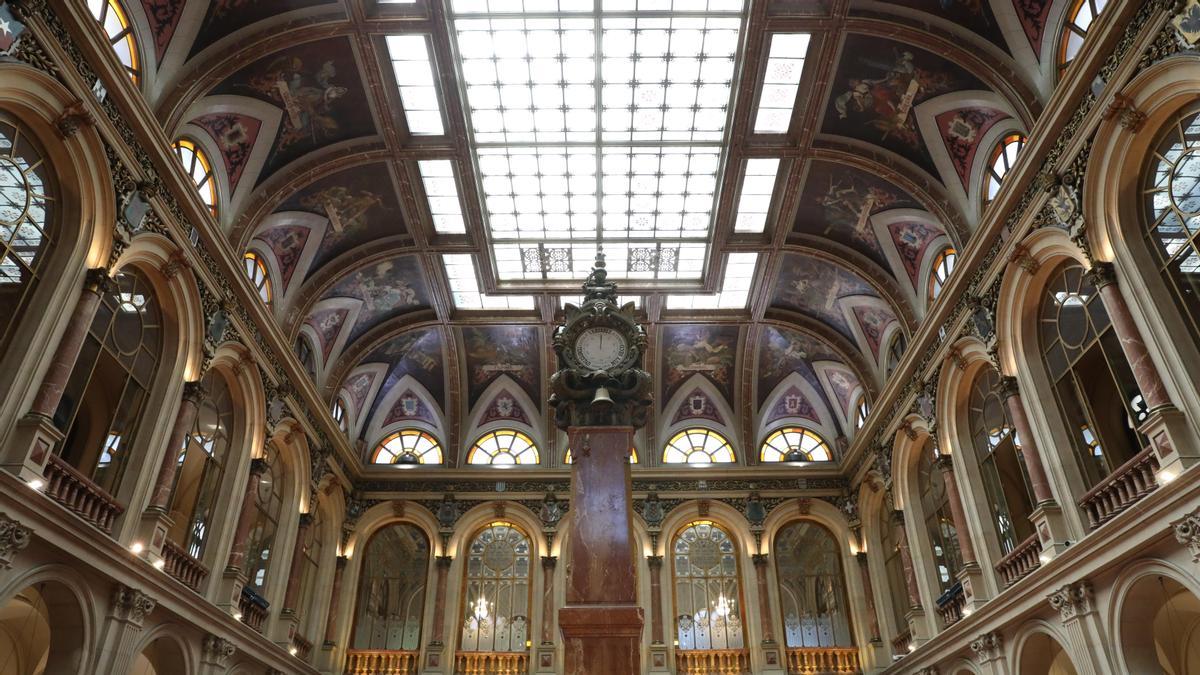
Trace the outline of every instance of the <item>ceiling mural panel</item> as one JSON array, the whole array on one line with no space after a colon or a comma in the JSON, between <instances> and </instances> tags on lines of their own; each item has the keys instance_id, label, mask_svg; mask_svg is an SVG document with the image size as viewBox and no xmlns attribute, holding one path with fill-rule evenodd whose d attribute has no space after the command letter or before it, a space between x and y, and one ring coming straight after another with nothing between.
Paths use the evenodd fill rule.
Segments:
<instances>
[{"instance_id":1,"label":"ceiling mural panel","mask_svg":"<svg viewBox=\"0 0 1200 675\"><path fill-rule=\"evenodd\" d=\"M502 389L492 400L488 405L480 419L478 425L480 426L496 421L509 420L532 426L531 422L517 398L506 389Z\"/></svg>"},{"instance_id":2,"label":"ceiling mural panel","mask_svg":"<svg viewBox=\"0 0 1200 675\"><path fill-rule=\"evenodd\" d=\"M351 298L361 301L362 305L350 336L352 342L373 327L387 320L415 310L429 306L429 291L417 256L400 256L381 261L356 270L343 277L324 293L321 299L340 298Z\"/></svg>"},{"instance_id":3,"label":"ceiling mural panel","mask_svg":"<svg viewBox=\"0 0 1200 675\"><path fill-rule=\"evenodd\" d=\"M1051 8L1055 0L1012 0L1018 18L1035 54L1041 56L1041 44Z\"/></svg>"},{"instance_id":4,"label":"ceiling mural panel","mask_svg":"<svg viewBox=\"0 0 1200 675\"><path fill-rule=\"evenodd\" d=\"M919 279L922 261L931 242L944 235L944 231L939 228L922 222L908 220L889 223L888 232L897 251L908 277L915 288L919 289L923 288L923 283Z\"/></svg>"},{"instance_id":5,"label":"ceiling mural panel","mask_svg":"<svg viewBox=\"0 0 1200 675\"><path fill-rule=\"evenodd\" d=\"M844 312L843 300L856 296L878 297L878 293L866 280L842 266L809 255L789 253L784 256L771 302L773 306L809 315L827 324L852 341L856 338Z\"/></svg>"},{"instance_id":6,"label":"ceiling mural panel","mask_svg":"<svg viewBox=\"0 0 1200 675\"><path fill-rule=\"evenodd\" d=\"M501 376L507 376L516 382L533 401L540 402L543 398L541 391L541 359L544 348L540 327L535 326L491 326L487 327L468 327L461 329L466 360L466 375L468 382L468 409L473 408L489 385Z\"/></svg>"},{"instance_id":7,"label":"ceiling mural panel","mask_svg":"<svg viewBox=\"0 0 1200 675\"><path fill-rule=\"evenodd\" d=\"M295 272L303 249L311 234L311 228L300 226L282 226L269 229L256 236L254 240L264 242L273 253L279 266L281 277L280 290L288 288Z\"/></svg>"},{"instance_id":8,"label":"ceiling mural panel","mask_svg":"<svg viewBox=\"0 0 1200 675\"><path fill-rule=\"evenodd\" d=\"M766 413L764 423L768 424L786 418L798 418L805 419L817 424L821 423L816 410L802 391L797 387L791 386L782 394L770 411Z\"/></svg>"},{"instance_id":9,"label":"ceiling mural panel","mask_svg":"<svg viewBox=\"0 0 1200 675\"><path fill-rule=\"evenodd\" d=\"M876 305L861 305L853 305L852 310L866 339L872 355L878 359L883 337L889 327L896 322L896 317L891 311Z\"/></svg>"},{"instance_id":10,"label":"ceiling mural panel","mask_svg":"<svg viewBox=\"0 0 1200 675\"><path fill-rule=\"evenodd\" d=\"M311 213L327 218L330 224L326 230L306 276L310 276L329 261L359 246L385 238L405 234L406 230L388 166L383 162L349 168L319 179L290 196L277 208L276 212L297 211Z\"/></svg>"},{"instance_id":11,"label":"ceiling mural panel","mask_svg":"<svg viewBox=\"0 0 1200 675\"><path fill-rule=\"evenodd\" d=\"M914 114L914 107L933 97L953 91L987 89L982 82L962 68L937 55L910 45L874 36L850 34L844 44L840 63L833 79L833 90L822 128L823 132L857 139L881 146L913 162L933 176L938 175L930 152L921 137Z\"/></svg>"},{"instance_id":12,"label":"ceiling mural panel","mask_svg":"<svg viewBox=\"0 0 1200 675\"><path fill-rule=\"evenodd\" d=\"M343 387L351 404L352 411L356 417L360 418L377 375L375 371L365 371L353 375L347 379Z\"/></svg>"},{"instance_id":13,"label":"ceiling mural panel","mask_svg":"<svg viewBox=\"0 0 1200 675\"><path fill-rule=\"evenodd\" d=\"M213 94L249 96L274 105L282 110L282 124L258 180L258 185L284 165L312 151L341 141L375 134L375 127L350 40L346 38L331 38L297 45L267 56L239 71L214 88Z\"/></svg>"},{"instance_id":14,"label":"ceiling mural panel","mask_svg":"<svg viewBox=\"0 0 1200 675\"><path fill-rule=\"evenodd\" d=\"M992 10L988 0L891 0L890 4L918 10L944 19L968 29L1004 50L1009 51L1003 32Z\"/></svg>"},{"instance_id":15,"label":"ceiling mural panel","mask_svg":"<svg viewBox=\"0 0 1200 675\"><path fill-rule=\"evenodd\" d=\"M841 361L840 357L822 342L804 333L776 326L768 326L763 330L758 353L757 396L757 406L761 407L772 392L791 374L798 373L818 392L822 390L822 386L811 365L814 361Z\"/></svg>"},{"instance_id":16,"label":"ceiling mural panel","mask_svg":"<svg viewBox=\"0 0 1200 675\"><path fill-rule=\"evenodd\" d=\"M349 309L343 308L331 308L312 312L304 322L313 328L317 335L320 342L319 348L323 356L323 360L327 362L341 328L349 313Z\"/></svg>"},{"instance_id":17,"label":"ceiling mural panel","mask_svg":"<svg viewBox=\"0 0 1200 675\"><path fill-rule=\"evenodd\" d=\"M366 419L371 420L378 412L378 408L398 382L406 376L411 376L444 408L443 398L445 394L443 344L440 330L435 327L409 331L393 337L378 346L359 362L363 364L379 363L388 364L384 380L368 409ZM364 430L370 425L364 425Z\"/></svg>"},{"instance_id":18,"label":"ceiling mural panel","mask_svg":"<svg viewBox=\"0 0 1200 675\"><path fill-rule=\"evenodd\" d=\"M734 382L738 349L739 327L735 325L671 325L663 326L660 341L662 352L662 374L661 378L663 389L662 404L669 402L683 384L695 374L700 374L713 383L717 389L725 398L728 405L732 406L734 398Z\"/></svg>"},{"instance_id":19,"label":"ceiling mural panel","mask_svg":"<svg viewBox=\"0 0 1200 675\"><path fill-rule=\"evenodd\" d=\"M149 24L154 36L155 55L157 60L161 61L172 38L177 28L187 0L142 0L142 6Z\"/></svg>"},{"instance_id":20,"label":"ceiling mural panel","mask_svg":"<svg viewBox=\"0 0 1200 675\"><path fill-rule=\"evenodd\" d=\"M436 426L437 419L422 399L411 389L406 389L396 400L380 426L383 430L395 423L405 421L421 421Z\"/></svg>"},{"instance_id":21,"label":"ceiling mural panel","mask_svg":"<svg viewBox=\"0 0 1200 675\"><path fill-rule=\"evenodd\" d=\"M715 423L724 425L726 422L712 401L704 391L699 388L695 388L687 396L676 412L671 421L671 426L686 420L698 419L711 421Z\"/></svg>"},{"instance_id":22,"label":"ceiling mural panel","mask_svg":"<svg viewBox=\"0 0 1200 675\"><path fill-rule=\"evenodd\" d=\"M247 115L232 113L212 113L195 118L190 123L205 129L220 149L229 184L229 190L231 194L236 191L252 149L257 141L262 124L261 120Z\"/></svg>"},{"instance_id":23,"label":"ceiling mural panel","mask_svg":"<svg viewBox=\"0 0 1200 675\"><path fill-rule=\"evenodd\" d=\"M964 190L969 194L971 189L970 182L971 170L981 143L989 130L999 122L1010 117L1006 112L988 108L969 108L943 112L935 117L936 124L954 168L961 181Z\"/></svg>"},{"instance_id":24,"label":"ceiling mural panel","mask_svg":"<svg viewBox=\"0 0 1200 675\"><path fill-rule=\"evenodd\" d=\"M193 42L189 58L226 36L255 23L290 11L325 5L336 5L336 0L210 0L209 6L198 33Z\"/></svg>"}]
</instances>

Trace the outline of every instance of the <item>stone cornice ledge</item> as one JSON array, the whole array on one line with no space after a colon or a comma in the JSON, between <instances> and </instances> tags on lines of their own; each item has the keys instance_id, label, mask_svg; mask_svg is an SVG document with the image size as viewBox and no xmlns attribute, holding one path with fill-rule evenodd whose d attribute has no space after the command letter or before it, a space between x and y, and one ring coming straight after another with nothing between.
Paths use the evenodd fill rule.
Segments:
<instances>
[{"instance_id":1,"label":"stone cornice ledge","mask_svg":"<svg viewBox=\"0 0 1200 675\"><path fill-rule=\"evenodd\" d=\"M1196 498L1200 496L1200 466L1194 466L1170 483L1162 486L1007 589L973 613L944 630L883 672L897 675L914 672L946 662L955 655L970 651L970 643L982 633L1010 626L1024 617L1047 611L1047 597L1063 586L1087 578L1095 580L1110 572L1112 560L1133 560L1137 553L1162 540L1175 540L1172 524L1196 508Z\"/></svg>"},{"instance_id":2,"label":"stone cornice ledge","mask_svg":"<svg viewBox=\"0 0 1200 675\"><path fill-rule=\"evenodd\" d=\"M193 592L171 577L131 553L114 540L105 536L50 499L36 493L13 475L0 470L0 510L32 530L34 543L40 540L62 551L65 555L88 563L93 571L116 582L140 590L157 601L158 610L171 613L202 634L213 634L228 640L244 656L252 658L269 668L297 675L317 675L319 671L289 654L281 647L234 618L203 597Z\"/></svg>"}]
</instances>

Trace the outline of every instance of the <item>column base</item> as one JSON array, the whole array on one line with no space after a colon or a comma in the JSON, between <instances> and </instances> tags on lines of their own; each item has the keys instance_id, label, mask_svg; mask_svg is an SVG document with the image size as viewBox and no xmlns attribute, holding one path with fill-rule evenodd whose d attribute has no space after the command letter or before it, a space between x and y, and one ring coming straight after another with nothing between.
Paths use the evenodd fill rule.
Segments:
<instances>
[{"instance_id":1,"label":"column base","mask_svg":"<svg viewBox=\"0 0 1200 675\"><path fill-rule=\"evenodd\" d=\"M957 578L962 584L965 603L964 608L964 613L972 613L986 603L990 596L985 585L982 569L977 563L972 562L963 565L957 574Z\"/></svg>"},{"instance_id":2,"label":"column base","mask_svg":"<svg viewBox=\"0 0 1200 675\"><path fill-rule=\"evenodd\" d=\"M644 608L632 605L613 606L609 605L569 606L559 610L559 625L564 641L564 675L641 675L640 645L644 620Z\"/></svg>"},{"instance_id":3,"label":"column base","mask_svg":"<svg viewBox=\"0 0 1200 675\"><path fill-rule=\"evenodd\" d=\"M1147 419L1138 429L1150 442L1155 451L1159 466L1156 476L1159 484L1172 481L1193 465L1200 463L1200 448L1182 412L1170 404L1151 410Z\"/></svg>"},{"instance_id":4,"label":"column base","mask_svg":"<svg viewBox=\"0 0 1200 675\"><path fill-rule=\"evenodd\" d=\"M786 656L782 645L774 641L768 642L763 641L760 646L760 651L763 675L786 675Z\"/></svg>"},{"instance_id":5,"label":"column base","mask_svg":"<svg viewBox=\"0 0 1200 675\"><path fill-rule=\"evenodd\" d=\"M924 608L919 606L909 608L905 616L910 634L910 644L914 648L926 642L932 638L929 631Z\"/></svg>"},{"instance_id":6,"label":"column base","mask_svg":"<svg viewBox=\"0 0 1200 675\"><path fill-rule=\"evenodd\" d=\"M670 673L671 671L667 645L659 643L650 645L649 650L649 673Z\"/></svg>"},{"instance_id":7,"label":"column base","mask_svg":"<svg viewBox=\"0 0 1200 675\"><path fill-rule=\"evenodd\" d=\"M1048 560L1054 558L1069 546L1068 528L1060 506L1055 502L1051 501L1038 505L1029 517L1035 528L1042 551L1041 555Z\"/></svg>"},{"instance_id":8,"label":"column base","mask_svg":"<svg viewBox=\"0 0 1200 675\"><path fill-rule=\"evenodd\" d=\"M137 533L135 541L140 541L143 545L142 557L152 563L162 558L162 550L166 540L167 534L175 522L165 511L151 506L144 511L139 522Z\"/></svg>"},{"instance_id":9,"label":"column base","mask_svg":"<svg viewBox=\"0 0 1200 675\"><path fill-rule=\"evenodd\" d=\"M31 413L24 416L16 424L11 441L0 463L0 468L14 474L22 481L39 486L43 485L45 465L54 449L64 438L64 434L53 423L49 417Z\"/></svg>"},{"instance_id":10,"label":"column base","mask_svg":"<svg viewBox=\"0 0 1200 675\"><path fill-rule=\"evenodd\" d=\"M241 592L248 579L240 570L231 570L227 569L223 572L218 591L216 605L240 618L240 612L239 608Z\"/></svg>"},{"instance_id":11,"label":"column base","mask_svg":"<svg viewBox=\"0 0 1200 675\"><path fill-rule=\"evenodd\" d=\"M445 652L445 646L440 643L431 643L426 646L422 666L422 673L425 675L443 675L444 672L443 667Z\"/></svg>"},{"instance_id":12,"label":"column base","mask_svg":"<svg viewBox=\"0 0 1200 675\"><path fill-rule=\"evenodd\" d=\"M544 643L536 648L535 659L535 672L542 673L556 673L557 649L553 644L546 644Z\"/></svg>"},{"instance_id":13,"label":"column base","mask_svg":"<svg viewBox=\"0 0 1200 675\"><path fill-rule=\"evenodd\" d=\"M280 611L279 618L275 627L275 643L282 647L285 651L289 651L293 645L293 641L300 623L298 613L293 609L285 608Z\"/></svg>"}]
</instances>

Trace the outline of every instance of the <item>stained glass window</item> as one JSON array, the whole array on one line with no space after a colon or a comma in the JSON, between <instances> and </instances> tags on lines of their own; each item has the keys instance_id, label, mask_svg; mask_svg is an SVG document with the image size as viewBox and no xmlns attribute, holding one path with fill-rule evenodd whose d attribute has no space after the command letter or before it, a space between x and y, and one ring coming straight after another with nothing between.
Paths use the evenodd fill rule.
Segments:
<instances>
[{"instance_id":1,"label":"stained glass window","mask_svg":"<svg viewBox=\"0 0 1200 675\"><path fill-rule=\"evenodd\" d=\"M799 452L805 461L828 461L832 459L828 445L821 437L811 430L800 427L783 427L772 432L765 440L760 450L760 462L777 462L784 461L790 453Z\"/></svg>"},{"instance_id":2,"label":"stained glass window","mask_svg":"<svg viewBox=\"0 0 1200 675\"><path fill-rule=\"evenodd\" d=\"M451 160L420 160L418 165L435 232L442 234L462 234L466 232L464 218L453 166Z\"/></svg>"},{"instance_id":3,"label":"stained glass window","mask_svg":"<svg viewBox=\"0 0 1200 675\"><path fill-rule=\"evenodd\" d=\"M489 294L481 292L474 256L470 254L442 254L443 261L455 310L531 310L535 307L533 295L523 294Z\"/></svg>"},{"instance_id":4,"label":"stained glass window","mask_svg":"<svg viewBox=\"0 0 1200 675\"><path fill-rule=\"evenodd\" d=\"M725 530L711 521L703 520L690 523L678 533L672 543L672 566L674 586L675 625L677 645L679 650L709 650L742 649L744 645L744 630L741 613L741 598L736 545Z\"/></svg>"},{"instance_id":5,"label":"stained glass window","mask_svg":"<svg viewBox=\"0 0 1200 675\"><path fill-rule=\"evenodd\" d=\"M409 132L414 135L440 135L445 133L432 61L428 36L420 34L388 35L385 42L392 64Z\"/></svg>"},{"instance_id":6,"label":"stained glass window","mask_svg":"<svg viewBox=\"0 0 1200 675\"><path fill-rule=\"evenodd\" d=\"M769 133L782 134L788 131L811 37L804 33L776 33L770 37L770 46L754 126L754 133Z\"/></svg>"},{"instance_id":7,"label":"stained glass window","mask_svg":"<svg viewBox=\"0 0 1200 675\"><path fill-rule=\"evenodd\" d=\"M342 432L346 432L348 429L344 406L340 397L334 400L331 410L332 417Z\"/></svg>"},{"instance_id":8,"label":"stained glass window","mask_svg":"<svg viewBox=\"0 0 1200 675\"><path fill-rule=\"evenodd\" d=\"M996 197L1004 179L1014 165L1018 155L1027 139L1022 135L1014 133L1006 136L998 142L993 150L986 170L983 199L984 204L988 203Z\"/></svg>"},{"instance_id":9,"label":"stained glass window","mask_svg":"<svg viewBox=\"0 0 1200 675\"><path fill-rule=\"evenodd\" d=\"M837 543L827 529L811 521L796 521L781 528L775 538L774 551L786 645L790 648L839 647L853 646L849 609L843 576L841 554Z\"/></svg>"},{"instance_id":10,"label":"stained glass window","mask_svg":"<svg viewBox=\"0 0 1200 675\"><path fill-rule=\"evenodd\" d=\"M279 519L282 509L285 473L282 459L272 442L266 445L266 455L267 469L260 477L255 497L255 519L247 540L245 569L248 579L247 586L260 595L264 595Z\"/></svg>"},{"instance_id":11,"label":"stained glass window","mask_svg":"<svg viewBox=\"0 0 1200 675\"><path fill-rule=\"evenodd\" d=\"M509 429L504 429L486 433L478 439L469 452L467 458L467 464L504 466L537 464L540 460L538 450L529 436L521 432Z\"/></svg>"},{"instance_id":12,"label":"stained glass window","mask_svg":"<svg viewBox=\"0 0 1200 675\"><path fill-rule=\"evenodd\" d=\"M399 463L440 465L442 461L442 450L438 441L426 432L416 429L404 429L392 434L382 441L377 447L371 461L374 464L394 464Z\"/></svg>"},{"instance_id":13,"label":"stained glass window","mask_svg":"<svg viewBox=\"0 0 1200 675\"><path fill-rule=\"evenodd\" d=\"M420 638L430 555L430 544L423 531L413 525L405 523L392 523L374 533L364 548L352 645L354 649L399 650L417 650L421 648Z\"/></svg>"},{"instance_id":14,"label":"stained glass window","mask_svg":"<svg viewBox=\"0 0 1200 675\"><path fill-rule=\"evenodd\" d=\"M316 509L311 512L312 520L304 532L300 554L302 555L299 605L296 609L300 615L301 623L301 636L311 642L322 624L322 618L317 615L318 588L317 583L324 560L323 555L324 547L324 525L321 509Z\"/></svg>"},{"instance_id":15,"label":"stained glass window","mask_svg":"<svg viewBox=\"0 0 1200 675\"><path fill-rule=\"evenodd\" d=\"M899 365L906 348L906 342L902 333L897 331L889 344L887 352L886 373L890 376Z\"/></svg>"},{"instance_id":16,"label":"stained glass window","mask_svg":"<svg viewBox=\"0 0 1200 675\"><path fill-rule=\"evenodd\" d=\"M0 351L4 348L43 272L55 227L51 179L51 174L39 148L33 144L34 138L13 118L0 111Z\"/></svg>"},{"instance_id":17,"label":"stained glass window","mask_svg":"<svg viewBox=\"0 0 1200 675\"><path fill-rule=\"evenodd\" d=\"M671 309L723 309L740 310L746 307L757 263L758 252L736 252L728 254L720 291L714 294L669 294L666 299L666 308Z\"/></svg>"},{"instance_id":18,"label":"stained glass window","mask_svg":"<svg viewBox=\"0 0 1200 675\"><path fill-rule=\"evenodd\" d=\"M138 51L133 30L126 11L118 0L88 0L88 6L94 18L98 21L115 53L136 86L139 82L140 71Z\"/></svg>"},{"instance_id":19,"label":"stained glass window","mask_svg":"<svg viewBox=\"0 0 1200 675\"><path fill-rule=\"evenodd\" d=\"M525 652L529 633L532 547L528 536L512 523L496 522L485 527L472 541L469 547L462 601L462 623L459 649L463 651L498 652Z\"/></svg>"},{"instance_id":20,"label":"stained glass window","mask_svg":"<svg viewBox=\"0 0 1200 675\"><path fill-rule=\"evenodd\" d=\"M257 293L264 304L270 305L273 296L271 282L264 262L259 254L253 251L247 251L243 257L245 271Z\"/></svg>"},{"instance_id":21,"label":"stained glass window","mask_svg":"<svg viewBox=\"0 0 1200 675\"><path fill-rule=\"evenodd\" d=\"M705 428L690 428L678 433L669 440L664 450L663 464L676 464L707 465L717 463L734 463L736 458L730 443L720 434Z\"/></svg>"},{"instance_id":22,"label":"stained glass window","mask_svg":"<svg viewBox=\"0 0 1200 675\"><path fill-rule=\"evenodd\" d=\"M1075 58L1082 47L1088 31L1095 20L1108 4L1108 0L1075 0L1067 14L1059 44L1058 59L1060 72Z\"/></svg>"},{"instance_id":23,"label":"stained glass window","mask_svg":"<svg viewBox=\"0 0 1200 675\"><path fill-rule=\"evenodd\" d=\"M949 248L940 252L934 261L928 284L928 297L931 301L937 298L946 284L954 268L957 255L955 249Z\"/></svg>"},{"instance_id":24,"label":"stained glass window","mask_svg":"<svg viewBox=\"0 0 1200 675\"><path fill-rule=\"evenodd\" d=\"M894 522L887 500L882 500L880 510L880 538L885 560L886 585L891 607L891 619L894 624L895 635L909 631L906 615L910 608L902 555L899 545L899 530L904 527L903 522Z\"/></svg>"},{"instance_id":25,"label":"stained glass window","mask_svg":"<svg viewBox=\"0 0 1200 675\"><path fill-rule=\"evenodd\" d=\"M734 232L759 233L764 232L771 203L780 162L779 158L752 158L747 161L737 205Z\"/></svg>"},{"instance_id":26,"label":"stained glass window","mask_svg":"<svg viewBox=\"0 0 1200 675\"><path fill-rule=\"evenodd\" d=\"M212 169L211 163L204 151L192 140L185 138L179 138L173 145L177 155L186 172L191 178L202 201L214 216L217 214L217 201L216 182Z\"/></svg>"}]
</instances>

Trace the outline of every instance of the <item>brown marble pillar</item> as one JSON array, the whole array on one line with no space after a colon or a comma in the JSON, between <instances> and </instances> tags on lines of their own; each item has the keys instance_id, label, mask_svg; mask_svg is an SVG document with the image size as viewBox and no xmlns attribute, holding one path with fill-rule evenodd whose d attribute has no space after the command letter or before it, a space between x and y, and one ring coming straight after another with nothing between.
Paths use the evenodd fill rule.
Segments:
<instances>
[{"instance_id":1,"label":"brown marble pillar","mask_svg":"<svg viewBox=\"0 0 1200 675\"><path fill-rule=\"evenodd\" d=\"M752 556L752 560L755 568L757 589L764 644L774 644L773 623L767 581L768 555L759 553Z\"/></svg>"},{"instance_id":2,"label":"brown marble pillar","mask_svg":"<svg viewBox=\"0 0 1200 675\"><path fill-rule=\"evenodd\" d=\"M1037 504L1048 504L1054 502L1053 496L1034 433L1030 427L1027 415L1023 406L1016 377L1002 375L998 392L1005 399L1009 414L1020 442L1020 449Z\"/></svg>"},{"instance_id":3,"label":"brown marble pillar","mask_svg":"<svg viewBox=\"0 0 1200 675\"><path fill-rule=\"evenodd\" d=\"M868 614L868 625L872 643L880 640L880 631L872 582L869 569L868 557L866 552L859 552L855 554L865 595Z\"/></svg>"},{"instance_id":4,"label":"brown marble pillar","mask_svg":"<svg viewBox=\"0 0 1200 675\"><path fill-rule=\"evenodd\" d=\"M1140 332L1116 283L1115 271L1111 263L1099 262L1088 271L1088 278L1098 290L1114 331L1118 339L1148 409L1152 410L1172 404L1158 370L1149 354Z\"/></svg>"},{"instance_id":5,"label":"brown marble pillar","mask_svg":"<svg viewBox=\"0 0 1200 675\"><path fill-rule=\"evenodd\" d=\"M308 531L314 520L311 513L300 514L298 527L290 565L283 606L283 611L295 612L299 601L300 583L303 572L304 552L304 542Z\"/></svg>"},{"instance_id":6,"label":"brown marble pillar","mask_svg":"<svg viewBox=\"0 0 1200 675\"><path fill-rule=\"evenodd\" d=\"M235 573L243 571L248 542L247 540L254 522L257 491L262 474L266 472L267 466L265 459L257 458L251 461L250 471L243 497L233 543L227 562L226 573Z\"/></svg>"},{"instance_id":7,"label":"brown marble pillar","mask_svg":"<svg viewBox=\"0 0 1200 675\"><path fill-rule=\"evenodd\" d=\"M541 556L543 575L543 615L541 635L541 645L550 645L554 644L553 619L553 606L554 576L557 560L557 556Z\"/></svg>"},{"instance_id":8,"label":"brown marble pillar","mask_svg":"<svg viewBox=\"0 0 1200 675\"><path fill-rule=\"evenodd\" d=\"M435 600L433 618L433 626L430 646L441 647L444 643L444 625L446 592L448 571L453 560L452 556L437 556L436 561L437 571L435 593Z\"/></svg>"},{"instance_id":9,"label":"brown marble pillar","mask_svg":"<svg viewBox=\"0 0 1200 675\"><path fill-rule=\"evenodd\" d=\"M976 565L976 559L968 524L958 488L951 455L942 454L937 457L935 464L942 473L956 533L956 538L963 566Z\"/></svg>"},{"instance_id":10,"label":"brown marble pillar","mask_svg":"<svg viewBox=\"0 0 1200 675\"><path fill-rule=\"evenodd\" d=\"M629 460L633 441L632 427L572 427L567 431L572 454L571 511L568 541L571 564L566 579L566 606L559 611L559 627L564 639L565 675L635 675L640 673L640 640L645 614L637 602L637 576L632 525L631 477Z\"/></svg>"},{"instance_id":11,"label":"brown marble pillar","mask_svg":"<svg viewBox=\"0 0 1200 675\"><path fill-rule=\"evenodd\" d=\"M29 414L51 419L56 411L100 303L101 295L114 289L114 283L105 268L94 268L87 271L82 294L74 309L54 354L53 359L39 387Z\"/></svg>"},{"instance_id":12,"label":"brown marble pillar","mask_svg":"<svg viewBox=\"0 0 1200 675\"><path fill-rule=\"evenodd\" d=\"M180 464L179 455L184 445L186 435L193 426L202 394L200 382L185 382L183 391L182 400L164 452L148 510L167 512L170 508L170 502L173 491L176 473Z\"/></svg>"},{"instance_id":13,"label":"brown marble pillar","mask_svg":"<svg viewBox=\"0 0 1200 675\"><path fill-rule=\"evenodd\" d=\"M921 608L920 596L916 578L916 572L912 560L906 531L904 523L904 511L897 509L892 512L891 518L900 555L905 578L905 583L910 605L910 609Z\"/></svg>"},{"instance_id":14,"label":"brown marble pillar","mask_svg":"<svg viewBox=\"0 0 1200 675\"><path fill-rule=\"evenodd\" d=\"M652 644L659 645L664 644L661 587L661 573L663 562L663 556L646 556L650 574L651 610L651 630Z\"/></svg>"},{"instance_id":15,"label":"brown marble pillar","mask_svg":"<svg viewBox=\"0 0 1200 675\"><path fill-rule=\"evenodd\" d=\"M327 646L335 644L338 628L337 618L344 572L349 559L345 556L338 556L336 560L335 576L331 588L331 598L328 609L324 642Z\"/></svg>"}]
</instances>

